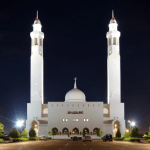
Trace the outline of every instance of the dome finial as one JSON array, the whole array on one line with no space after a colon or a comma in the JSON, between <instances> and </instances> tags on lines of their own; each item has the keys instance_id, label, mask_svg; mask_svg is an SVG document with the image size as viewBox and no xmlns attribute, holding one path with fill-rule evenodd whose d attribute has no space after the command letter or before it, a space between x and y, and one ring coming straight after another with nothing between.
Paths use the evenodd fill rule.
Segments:
<instances>
[{"instance_id":1,"label":"dome finial","mask_svg":"<svg viewBox=\"0 0 150 150\"><path fill-rule=\"evenodd\" d=\"M38 20L38 9L37 12L37 17L36 17Z\"/></svg>"},{"instance_id":2,"label":"dome finial","mask_svg":"<svg viewBox=\"0 0 150 150\"><path fill-rule=\"evenodd\" d=\"M114 11L112 9L112 20L114 17Z\"/></svg>"},{"instance_id":3,"label":"dome finial","mask_svg":"<svg viewBox=\"0 0 150 150\"><path fill-rule=\"evenodd\" d=\"M74 88L77 88L76 83L77 77L75 77L74 80L75 80L74 84Z\"/></svg>"}]
</instances>

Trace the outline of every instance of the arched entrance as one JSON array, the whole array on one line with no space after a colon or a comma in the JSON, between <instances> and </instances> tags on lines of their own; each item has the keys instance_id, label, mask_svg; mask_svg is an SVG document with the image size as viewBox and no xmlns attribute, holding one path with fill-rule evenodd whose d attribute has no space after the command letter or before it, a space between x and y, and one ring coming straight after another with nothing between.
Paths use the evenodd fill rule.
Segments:
<instances>
[{"instance_id":1,"label":"arched entrance","mask_svg":"<svg viewBox=\"0 0 150 150\"><path fill-rule=\"evenodd\" d=\"M87 128L82 129L85 130L85 134L88 135L89 133L89 129Z\"/></svg>"},{"instance_id":2,"label":"arched entrance","mask_svg":"<svg viewBox=\"0 0 150 150\"><path fill-rule=\"evenodd\" d=\"M114 131L113 129L114 133L114 137L115 137L118 130L119 129L120 131L120 124L118 120L114 122Z\"/></svg>"},{"instance_id":3,"label":"arched entrance","mask_svg":"<svg viewBox=\"0 0 150 150\"><path fill-rule=\"evenodd\" d=\"M36 132L36 136L38 136L38 125L36 121L34 121L36 120L32 121L32 127L35 131Z\"/></svg>"},{"instance_id":4,"label":"arched entrance","mask_svg":"<svg viewBox=\"0 0 150 150\"><path fill-rule=\"evenodd\" d=\"M98 128L94 128L93 131L93 135L97 135Z\"/></svg>"},{"instance_id":5,"label":"arched entrance","mask_svg":"<svg viewBox=\"0 0 150 150\"><path fill-rule=\"evenodd\" d=\"M58 134L58 130L55 126L53 129L52 127L52 131L54 129L57 136L59 133Z\"/></svg>"},{"instance_id":6,"label":"arched entrance","mask_svg":"<svg viewBox=\"0 0 150 150\"><path fill-rule=\"evenodd\" d=\"M72 131L72 135L79 135L79 129L78 128L74 128Z\"/></svg>"},{"instance_id":7,"label":"arched entrance","mask_svg":"<svg viewBox=\"0 0 150 150\"><path fill-rule=\"evenodd\" d=\"M66 127L62 129L62 135L68 135L69 133L69 131Z\"/></svg>"}]
</instances>

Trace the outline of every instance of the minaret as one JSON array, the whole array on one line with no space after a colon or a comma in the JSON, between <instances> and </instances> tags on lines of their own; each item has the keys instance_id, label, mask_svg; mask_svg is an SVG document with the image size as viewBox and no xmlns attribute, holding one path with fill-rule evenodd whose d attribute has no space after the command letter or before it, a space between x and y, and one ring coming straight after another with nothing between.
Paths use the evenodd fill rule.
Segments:
<instances>
[{"instance_id":1,"label":"minaret","mask_svg":"<svg viewBox=\"0 0 150 150\"><path fill-rule=\"evenodd\" d=\"M121 97L120 78L120 52L119 43L120 33L117 29L118 24L117 23L112 10L112 19L110 20L109 27L109 33L108 31L106 35L107 41L107 75L107 102L108 104L114 102L121 102Z\"/></svg>"},{"instance_id":2,"label":"minaret","mask_svg":"<svg viewBox=\"0 0 150 150\"><path fill-rule=\"evenodd\" d=\"M31 71L30 78L30 102L33 103L39 104L39 103L43 104L43 45L44 33L42 32L41 31L42 26L40 20L38 18L38 10L37 12L37 16L34 22L33 26L33 30L30 34L31 38L31 64L30 73Z\"/></svg>"}]
</instances>

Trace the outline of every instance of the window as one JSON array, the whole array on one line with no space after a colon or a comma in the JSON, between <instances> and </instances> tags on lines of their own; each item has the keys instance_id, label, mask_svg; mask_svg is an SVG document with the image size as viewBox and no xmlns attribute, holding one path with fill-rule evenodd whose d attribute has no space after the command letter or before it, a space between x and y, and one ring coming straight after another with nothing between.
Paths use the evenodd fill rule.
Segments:
<instances>
[{"instance_id":1,"label":"window","mask_svg":"<svg viewBox=\"0 0 150 150\"><path fill-rule=\"evenodd\" d=\"M78 119L75 120L78 121Z\"/></svg>"},{"instance_id":2,"label":"window","mask_svg":"<svg viewBox=\"0 0 150 150\"><path fill-rule=\"evenodd\" d=\"M32 53L33 55L33 52Z\"/></svg>"},{"instance_id":3,"label":"window","mask_svg":"<svg viewBox=\"0 0 150 150\"><path fill-rule=\"evenodd\" d=\"M35 45L38 45L37 40L37 38L35 38Z\"/></svg>"},{"instance_id":4,"label":"window","mask_svg":"<svg viewBox=\"0 0 150 150\"><path fill-rule=\"evenodd\" d=\"M42 46L42 39L40 39L40 46Z\"/></svg>"},{"instance_id":5,"label":"window","mask_svg":"<svg viewBox=\"0 0 150 150\"><path fill-rule=\"evenodd\" d=\"M48 108L44 108L43 110L43 114L48 114Z\"/></svg>"},{"instance_id":6,"label":"window","mask_svg":"<svg viewBox=\"0 0 150 150\"><path fill-rule=\"evenodd\" d=\"M63 123L65 120L66 119L63 119Z\"/></svg>"},{"instance_id":7,"label":"window","mask_svg":"<svg viewBox=\"0 0 150 150\"><path fill-rule=\"evenodd\" d=\"M68 121L68 119L65 120Z\"/></svg>"},{"instance_id":8,"label":"window","mask_svg":"<svg viewBox=\"0 0 150 150\"><path fill-rule=\"evenodd\" d=\"M75 122L75 119L73 119L73 122Z\"/></svg>"},{"instance_id":9,"label":"window","mask_svg":"<svg viewBox=\"0 0 150 150\"><path fill-rule=\"evenodd\" d=\"M38 52L41 54L41 51Z\"/></svg>"},{"instance_id":10,"label":"window","mask_svg":"<svg viewBox=\"0 0 150 150\"><path fill-rule=\"evenodd\" d=\"M86 119L83 120L86 121Z\"/></svg>"},{"instance_id":11,"label":"window","mask_svg":"<svg viewBox=\"0 0 150 150\"><path fill-rule=\"evenodd\" d=\"M113 52L109 51L109 55L110 54Z\"/></svg>"},{"instance_id":12,"label":"window","mask_svg":"<svg viewBox=\"0 0 150 150\"><path fill-rule=\"evenodd\" d=\"M34 58L37 59L37 57Z\"/></svg>"},{"instance_id":13,"label":"window","mask_svg":"<svg viewBox=\"0 0 150 150\"><path fill-rule=\"evenodd\" d=\"M116 91L113 92L116 93Z\"/></svg>"},{"instance_id":14,"label":"window","mask_svg":"<svg viewBox=\"0 0 150 150\"><path fill-rule=\"evenodd\" d=\"M116 37L114 37L113 40L113 45L116 45Z\"/></svg>"},{"instance_id":15,"label":"window","mask_svg":"<svg viewBox=\"0 0 150 150\"><path fill-rule=\"evenodd\" d=\"M89 119L86 119L86 121L89 121Z\"/></svg>"},{"instance_id":16,"label":"window","mask_svg":"<svg viewBox=\"0 0 150 150\"><path fill-rule=\"evenodd\" d=\"M109 45L111 45L111 38L109 38Z\"/></svg>"},{"instance_id":17,"label":"window","mask_svg":"<svg viewBox=\"0 0 150 150\"><path fill-rule=\"evenodd\" d=\"M34 84L37 85L37 83Z\"/></svg>"},{"instance_id":18,"label":"window","mask_svg":"<svg viewBox=\"0 0 150 150\"><path fill-rule=\"evenodd\" d=\"M103 108L103 114L108 114L108 109L107 108Z\"/></svg>"},{"instance_id":19,"label":"window","mask_svg":"<svg viewBox=\"0 0 150 150\"><path fill-rule=\"evenodd\" d=\"M36 76L38 75L36 74L35 74Z\"/></svg>"},{"instance_id":20,"label":"window","mask_svg":"<svg viewBox=\"0 0 150 150\"><path fill-rule=\"evenodd\" d=\"M114 76L116 75L115 73Z\"/></svg>"},{"instance_id":21,"label":"window","mask_svg":"<svg viewBox=\"0 0 150 150\"><path fill-rule=\"evenodd\" d=\"M35 67L37 68L37 64Z\"/></svg>"}]
</instances>

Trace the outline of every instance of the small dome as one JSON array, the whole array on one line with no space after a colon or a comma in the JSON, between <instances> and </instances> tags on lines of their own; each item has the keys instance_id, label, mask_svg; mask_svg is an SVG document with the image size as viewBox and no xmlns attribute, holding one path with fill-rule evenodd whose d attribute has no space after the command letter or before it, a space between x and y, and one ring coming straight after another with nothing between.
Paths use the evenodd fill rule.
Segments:
<instances>
[{"instance_id":1,"label":"small dome","mask_svg":"<svg viewBox=\"0 0 150 150\"><path fill-rule=\"evenodd\" d=\"M85 99L85 95L81 90L77 89L76 84L76 79L78 78L75 78L75 81L74 88L68 92L67 93L65 97L65 102L86 102Z\"/></svg>"},{"instance_id":2,"label":"small dome","mask_svg":"<svg viewBox=\"0 0 150 150\"><path fill-rule=\"evenodd\" d=\"M41 24L40 20L36 18L34 22L34 24Z\"/></svg>"}]
</instances>

